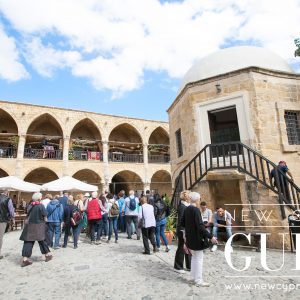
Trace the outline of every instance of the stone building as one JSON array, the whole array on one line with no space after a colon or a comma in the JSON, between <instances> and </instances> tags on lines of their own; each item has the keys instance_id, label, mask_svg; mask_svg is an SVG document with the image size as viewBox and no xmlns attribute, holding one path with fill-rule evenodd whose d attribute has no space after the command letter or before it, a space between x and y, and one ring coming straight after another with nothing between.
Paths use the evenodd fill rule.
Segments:
<instances>
[{"instance_id":1,"label":"stone building","mask_svg":"<svg viewBox=\"0 0 300 300\"><path fill-rule=\"evenodd\" d=\"M1 101L0 106L0 176L15 175L27 181L35 183L42 184L66 175L71 176L91 184L98 185L100 191L109 189L115 193L123 189L127 192L131 189L140 191L150 189L163 193L171 194L171 181L169 157L169 123L108 115L74 110Z\"/></svg>"},{"instance_id":2,"label":"stone building","mask_svg":"<svg viewBox=\"0 0 300 300\"><path fill-rule=\"evenodd\" d=\"M176 178L181 187L200 191L204 200L213 208L222 205L236 216L235 224L247 229L257 227L267 232L286 231L287 222L286 217L292 211L287 207L280 209L280 200L275 190L270 188L271 184L270 172L273 166L268 160L276 164L281 160L286 161L293 175L295 184L300 184L300 75L293 72L287 62L270 51L262 48L245 46L224 49L202 59L189 70L183 79L178 95L168 110L170 131L171 166L173 185L176 186ZM295 208L299 208L299 189L289 181L291 201ZM255 215L257 210L267 210L271 212L270 218L263 223ZM278 240L273 237L269 239L269 247L279 247ZM215 144L220 146L211 146L204 148L209 144ZM247 210L249 217L243 215ZM240 141L243 145L233 144ZM262 228L263 225L272 227Z\"/></svg>"}]
</instances>

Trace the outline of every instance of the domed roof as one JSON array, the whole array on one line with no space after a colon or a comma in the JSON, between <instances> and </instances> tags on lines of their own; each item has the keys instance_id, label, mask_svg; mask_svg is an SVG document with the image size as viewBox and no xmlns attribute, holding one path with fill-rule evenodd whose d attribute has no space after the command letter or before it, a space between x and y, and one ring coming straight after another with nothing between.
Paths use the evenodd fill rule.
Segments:
<instances>
[{"instance_id":1,"label":"domed roof","mask_svg":"<svg viewBox=\"0 0 300 300\"><path fill-rule=\"evenodd\" d=\"M249 67L258 67L271 70L284 71L282 72L294 73L291 68L285 60L276 54L269 50L264 48L251 46L238 46L236 47L226 48L211 54L201 59L192 66L183 78L178 94L184 88L186 84L223 74L233 71Z\"/></svg>"}]
</instances>

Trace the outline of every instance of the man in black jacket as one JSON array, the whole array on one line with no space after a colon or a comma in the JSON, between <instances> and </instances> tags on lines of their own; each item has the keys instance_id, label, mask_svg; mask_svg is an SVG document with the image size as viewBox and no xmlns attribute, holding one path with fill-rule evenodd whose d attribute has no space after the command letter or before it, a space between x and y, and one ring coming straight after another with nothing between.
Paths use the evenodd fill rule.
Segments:
<instances>
[{"instance_id":1,"label":"man in black jacket","mask_svg":"<svg viewBox=\"0 0 300 300\"><path fill-rule=\"evenodd\" d=\"M8 194L5 190L0 193L0 259L3 259L3 255L1 255L1 250L3 242L4 233L8 223L12 221L13 223L14 221L14 209L12 201L8 196Z\"/></svg>"},{"instance_id":2,"label":"man in black jacket","mask_svg":"<svg viewBox=\"0 0 300 300\"><path fill-rule=\"evenodd\" d=\"M181 225L182 218L185 210L189 205L189 192L190 191L186 190L181 192L180 197L181 200L177 211L178 215L177 216L177 221L176 232L178 240L178 246L175 257L174 266L175 271L181 274L183 274L186 272L183 270L184 258L185 260L186 268L189 272L191 268L191 256L187 254L185 254L184 249L184 241L183 232L184 228Z\"/></svg>"},{"instance_id":3,"label":"man in black jacket","mask_svg":"<svg viewBox=\"0 0 300 300\"><path fill-rule=\"evenodd\" d=\"M186 247L192 252L191 267L191 277L192 281L196 286L207 287L209 286L209 283L203 281L202 277L203 257L203 250L209 247L208 239L210 239L213 244L217 244L217 239L210 233L206 229L203 223L200 211L198 207L200 203L200 194L196 192L191 192L189 195L190 201L190 205L185 209L184 214L182 218L181 225L185 230Z\"/></svg>"}]
</instances>

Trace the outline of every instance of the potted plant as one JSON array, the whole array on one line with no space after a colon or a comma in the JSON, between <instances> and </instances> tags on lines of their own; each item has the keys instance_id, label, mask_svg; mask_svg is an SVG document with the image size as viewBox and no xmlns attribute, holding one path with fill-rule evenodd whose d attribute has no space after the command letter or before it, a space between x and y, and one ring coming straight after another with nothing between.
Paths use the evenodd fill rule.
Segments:
<instances>
[{"instance_id":1,"label":"potted plant","mask_svg":"<svg viewBox=\"0 0 300 300\"><path fill-rule=\"evenodd\" d=\"M165 234L169 244L171 244L173 239L175 236L176 231L177 213L175 209L172 209L170 214L167 218L167 221L165 230Z\"/></svg>"}]
</instances>

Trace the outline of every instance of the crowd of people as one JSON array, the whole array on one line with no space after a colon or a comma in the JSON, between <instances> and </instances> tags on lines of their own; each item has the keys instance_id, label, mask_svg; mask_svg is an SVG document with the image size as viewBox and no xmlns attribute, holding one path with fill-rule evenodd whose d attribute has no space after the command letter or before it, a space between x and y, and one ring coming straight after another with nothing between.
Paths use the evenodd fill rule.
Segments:
<instances>
[{"instance_id":1,"label":"crowd of people","mask_svg":"<svg viewBox=\"0 0 300 300\"><path fill-rule=\"evenodd\" d=\"M126 197L124 190L115 195L108 192L100 195L96 192L83 194L69 195L67 191L53 197L49 194L34 193L32 199L27 208L27 219L20 238L23 242L22 257L22 268L33 264L30 259L35 241L39 244L40 250L47 262L53 258L50 248L57 249L66 248L71 237L74 249L78 249L78 241L80 233L85 233L92 245L98 245L105 241L109 243L114 235L114 243L118 243L119 232L127 232L127 239L131 239L135 233L138 241L142 237L144 248L143 254L150 255L151 251L149 244L149 240L154 253L160 251L161 239L165 247L165 252L169 252L170 248L164 232L170 212L170 208L159 194L152 194L148 191L139 197L132 189ZM191 281L198 286L210 286L202 279L203 250L211 246L211 251L215 251L217 246L217 237L220 230L226 232L228 238L232 235L231 226L231 215L220 206L214 213L208 208L206 202L200 202L200 196L197 192L183 191L180 196L181 200L177 210L177 224L176 231L178 243L174 264L174 270L182 274L189 270L191 277ZM3 191L0 195L0 252L2 247L3 236L7 223L14 220L14 210L12 201L8 196L7 192ZM186 271L183 269L185 260ZM0 260L4 257L0 253Z\"/></svg>"}]
</instances>

